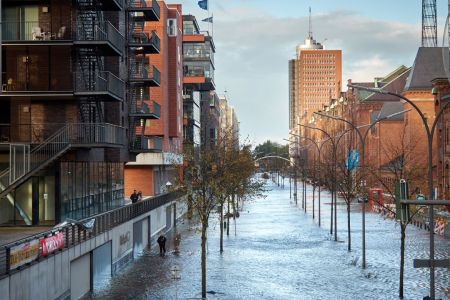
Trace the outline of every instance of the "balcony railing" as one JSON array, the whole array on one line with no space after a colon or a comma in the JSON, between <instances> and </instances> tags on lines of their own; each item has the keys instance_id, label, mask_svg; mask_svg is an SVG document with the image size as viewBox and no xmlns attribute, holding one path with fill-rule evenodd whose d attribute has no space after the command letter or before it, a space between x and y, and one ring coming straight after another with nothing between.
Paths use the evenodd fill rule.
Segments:
<instances>
[{"instance_id":1,"label":"balcony railing","mask_svg":"<svg viewBox=\"0 0 450 300\"><path fill-rule=\"evenodd\" d=\"M43 168L47 164L72 147L86 145L84 146L93 147L97 144L101 147L105 147L105 145L113 145L120 146L125 145L125 128L107 123L71 123L64 126L57 130L48 138L37 146L33 147L26 156L13 156L17 159L10 159L10 168L1 173L0 180L0 198L7 194L15 185L20 184L19 179L23 182L33 173ZM27 166L19 171L14 166ZM20 147L20 144L15 145Z\"/></svg>"},{"instance_id":2,"label":"balcony railing","mask_svg":"<svg viewBox=\"0 0 450 300\"><path fill-rule=\"evenodd\" d=\"M131 114L138 117L143 118L147 116L155 118L160 118L160 105L156 102L151 100L151 104L150 107L147 103L137 104L136 105L132 110Z\"/></svg>"},{"instance_id":3,"label":"balcony railing","mask_svg":"<svg viewBox=\"0 0 450 300\"><path fill-rule=\"evenodd\" d=\"M161 81L160 76L160 71L154 66L150 66L142 64L141 65L140 63L135 65L130 76L130 81L134 83L142 84L152 86L159 86Z\"/></svg>"},{"instance_id":4,"label":"balcony railing","mask_svg":"<svg viewBox=\"0 0 450 300\"><path fill-rule=\"evenodd\" d=\"M100 71L92 74L86 74L82 72L74 72L74 93L80 95L97 94L108 94L117 100L123 101L124 97L125 83L119 78L110 72L104 71Z\"/></svg>"},{"instance_id":5,"label":"balcony railing","mask_svg":"<svg viewBox=\"0 0 450 300\"><path fill-rule=\"evenodd\" d=\"M23 269L31 267L34 263L29 263L19 267L13 268L11 265L10 253L12 248L22 243L30 242L34 240L39 240L53 235L57 232L62 232L64 235L64 249L69 249L86 241L93 239L97 236L110 230L133 219L143 215L153 210L166 205L177 200L184 195L180 189L170 193L161 194L139 202L135 204L117 208L80 221L85 222L95 218L94 226L92 232L88 232L78 225L69 224L65 226L30 236L20 240L4 245L0 246L0 280L6 276L11 274L17 269ZM46 257L40 257L35 260L52 259L53 253Z\"/></svg>"},{"instance_id":6,"label":"balcony railing","mask_svg":"<svg viewBox=\"0 0 450 300\"><path fill-rule=\"evenodd\" d=\"M137 136L135 140L133 141L132 146L132 150L139 152L142 151L155 151L157 152L162 151L163 145L162 147L163 140L161 137L153 136Z\"/></svg>"},{"instance_id":7,"label":"balcony railing","mask_svg":"<svg viewBox=\"0 0 450 300\"><path fill-rule=\"evenodd\" d=\"M132 16L139 19L143 19L147 21L156 21L160 19L160 8L156 0L152 0L152 2L151 6L148 6L146 1L144 0L130 0L129 3L129 10L136 13Z\"/></svg>"},{"instance_id":8,"label":"balcony railing","mask_svg":"<svg viewBox=\"0 0 450 300\"><path fill-rule=\"evenodd\" d=\"M75 38L74 36L74 41L80 43L84 45L96 45L96 43L107 43L114 47L116 51L121 52L123 51L124 43L124 37L108 20L103 22L85 23L82 22L77 24Z\"/></svg>"},{"instance_id":9,"label":"balcony railing","mask_svg":"<svg viewBox=\"0 0 450 300\"><path fill-rule=\"evenodd\" d=\"M184 76L193 77L199 77L212 78L213 76L213 72L210 71L203 67L196 67L188 66L184 66Z\"/></svg>"},{"instance_id":10,"label":"balcony railing","mask_svg":"<svg viewBox=\"0 0 450 300\"><path fill-rule=\"evenodd\" d=\"M136 48L136 51L142 52L146 54L155 53L159 53L160 51L160 39L157 35L155 31L152 31L150 35L148 33L142 32L132 32L131 35L132 38L128 45L130 46L128 47Z\"/></svg>"},{"instance_id":11,"label":"balcony railing","mask_svg":"<svg viewBox=\"0 0 450 300\"><path fill-rule=\"evenodd\" d=\"M71 40L71 27L69 23L61 23L38 21L25 21L21 22L15 21L5 21L1 23L2 31L2 39L4 42L13 41L38 41L61 40Z\"/></svg>"}]
</instances>

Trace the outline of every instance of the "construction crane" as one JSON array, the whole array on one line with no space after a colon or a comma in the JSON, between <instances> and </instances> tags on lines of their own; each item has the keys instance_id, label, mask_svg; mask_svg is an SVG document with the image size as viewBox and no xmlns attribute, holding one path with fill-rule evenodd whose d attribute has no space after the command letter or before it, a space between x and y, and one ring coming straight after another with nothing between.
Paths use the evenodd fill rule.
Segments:
<instances>
[{"instance_id":1,"label":"construction crane","mask_svg":"<svg viewBox=\"0 0 450 300\"><path fill-rule=\"evenodd\" d=\"M437 17L436 0L422 0L422 47L437 47Z\"/></svg>"}]
</instances>

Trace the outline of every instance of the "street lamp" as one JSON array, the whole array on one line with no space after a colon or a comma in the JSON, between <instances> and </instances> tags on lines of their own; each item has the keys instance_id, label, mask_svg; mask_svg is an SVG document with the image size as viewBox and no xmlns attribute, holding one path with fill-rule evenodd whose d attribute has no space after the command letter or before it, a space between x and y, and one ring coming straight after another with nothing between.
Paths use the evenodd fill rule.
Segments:
<instances>
[{"instance_id":1,"label":"street lamp","mask_svg":"<svg viewBox=\"0 0 450 300\"><path fill-rule=\"evenodd\" d=\"M319 170L319 178L320 178L320 170L321 154L321 150L323 143L319 146L317 142L310 138L305 136L301 136L296 134L291 133L290 135L297 136L295 137L303 138L310 141L315 145L318 152ZM319 218L319 228L321 225L321 210L320 206L321 202L321 188L320 179L319 180L318 191L318 196L319 196L318 200L319 210L318 208ZM313 220L315 217L315 180L313 183ZM316 166L314 162L314 175L316 171ZM287 141L291 142L290 140Z\"/></svg>"},{"instance_id":2,"label":"street lamp","mask_svg":"<svg viewBox=\"0 0 450 300\"><path fill-rule=\"evenodd\" d=\"M363 189L362 214L362 268L365 269L366 265L365 237L365 193L364 189L365 185L365 141L370 131L374 125L382 121L404 113L411 110L405 110L388 115L377 119L371 123L364 134L362 134L359 128L349 121L340 117L333 116L317 112L313 113L325 117L344 122L350 125L357 133L360 141L361 147L361 181Z\"/></svg>"},{"instance_id":3,"label":"street lamp","mask_svg":"<svg viewBox=\"0 0 450 300\"><path fill-rule=\"evenodd\" d=\"M431 130L428 124L427 119L424 114L415 103L411 100L402 95L377 88L371 88L355 85L349 84L348 87L351 88L355 88L359 90L363 90L375 93L389 95L397 97L407 102L416 110L420 117L424 125L427 137L428 161L428 178L429 200L433 200L433 186L432 163L433 165L432 156L432 146L433 138L437 123L442 114L444 110L448 108L450 104L448 101L439 111L436 115L433 124L432 122ZM434 234L433 230L434 226L434 210L432 207L429 209L430 235L430 298L433 300L435 299L435 276L434 271L435 267L434 250Z\"/></svg>"},{"instance_id":4,"label":"street lamp","mask_svg":"<svg viewBox=\"0 0 450 300\"><path fill-rule=\"evenodd\" d=\"M334 237L337 242L337 202L336 179L336 160L337 146L341 138L345 135L348 130L344 131L338 138L336 142L333 137L327 132L321 128L313 127L307 125L297 124L300 126L311 129L320 131L326 135L332 144L333 154L333 161L334 159L333 167L332 196L331 211L331 215L330 222L331 220L330 229L330 234L333 234L333 219L334 221ZM334 218L333 215L333 209L334 211ZM332 206L334 201L334 207Z\"/></svg>"}]
</instances>

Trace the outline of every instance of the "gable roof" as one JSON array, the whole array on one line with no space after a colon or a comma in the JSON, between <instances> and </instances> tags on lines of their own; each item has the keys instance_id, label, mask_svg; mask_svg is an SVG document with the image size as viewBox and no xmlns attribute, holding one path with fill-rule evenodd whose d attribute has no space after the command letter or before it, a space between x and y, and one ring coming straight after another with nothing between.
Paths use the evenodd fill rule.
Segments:
<instances>
[{"instance_id":1,"label":"gable roof","mask_svg":"<svg viewBox=\"0 0 450 300\"><path fill-rule=\"evenodd\" d=\"M432 88L431 80L438 78L447 78L447 74L444 67L444 59L443 59L445 52L448 56L448 50L444 47L419 47L416 57L409 76L404 89L405 91L410 90L428 90Z\"/></svg>"}]
</instances>

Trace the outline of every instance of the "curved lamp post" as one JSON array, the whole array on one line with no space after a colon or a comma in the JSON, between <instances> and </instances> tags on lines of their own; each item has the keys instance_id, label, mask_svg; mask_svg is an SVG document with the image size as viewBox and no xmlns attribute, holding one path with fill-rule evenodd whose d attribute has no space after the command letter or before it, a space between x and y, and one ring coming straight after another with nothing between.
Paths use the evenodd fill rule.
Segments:
<instances>
[{"instance_id":1,"label":"curved lamp post","mask_svg":"<svg viewBox=\"0 0 450 300\"><path fill-rule=\"evenodd\" d=\"M411 100L402 95L395 93L376 88L371 88L355 85L349 84L348 87L371 92L381 94L389 95L397 97L407 102L416 110L420 117L422 121L425 128L427 138L428 160L428 178L429 200L433 200L433 186L432 163L433 165L432 154L433 138L437 123L442 114L444 110L448 108L450 104L448 101L440 110L436 115L433 123L432 124L431 129L424 114L415 103ZM434 226L434 209L430 207L429 211L430 233L430 298L433 300L435 299L435 275L434 271L435 267L434 262L434 234L433 230Z\"/></svg>"},{"instance_id":2,"label":"curved lamp post","mask_svg":"<svg viewBox=\"0 0 450 300\"><path fill-rule=\"evenodd\" d=\"M352 129L356 131L359 138L361 149L361 183L363 187L362 216L362 268L365 269L366 267L366 262L365 239L365 189L364 191L365 185L365 141L371 129L378 123L382 121L404 113L411 110L403 110L403 111L388 115L381 118L377 119L371 123L367 129L364 134L361 133L360 128L349 121L345 119L338 117L316 112L314 114L325 117L344 122L351 126Z\"/></svg>"}]
</instances>

